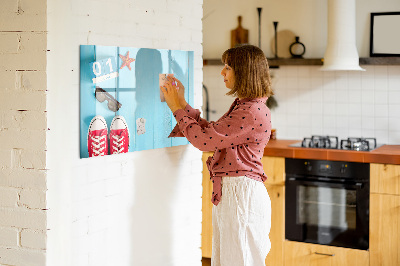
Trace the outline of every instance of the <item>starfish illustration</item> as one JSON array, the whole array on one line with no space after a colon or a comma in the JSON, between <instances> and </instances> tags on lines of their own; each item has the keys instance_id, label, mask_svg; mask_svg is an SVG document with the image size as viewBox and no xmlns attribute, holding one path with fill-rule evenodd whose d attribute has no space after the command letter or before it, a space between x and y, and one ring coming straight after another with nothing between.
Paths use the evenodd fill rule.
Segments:
<instances>
[{"instance_id":1,"label":"starfish illustration","mask_svg":"<svg viewBox=\"0 0 400 266\"><path fill-rule=\"evenodd\" d=\"M122 60L123 62L120 68L121 69L126 66L127 66L129 70L131 70L130 63L131 63L136 60L132 58L129 58L129 51L128 51L125 56L124 56L120 54L119 55L119 56Z\"/></svg>"}]
</instances>

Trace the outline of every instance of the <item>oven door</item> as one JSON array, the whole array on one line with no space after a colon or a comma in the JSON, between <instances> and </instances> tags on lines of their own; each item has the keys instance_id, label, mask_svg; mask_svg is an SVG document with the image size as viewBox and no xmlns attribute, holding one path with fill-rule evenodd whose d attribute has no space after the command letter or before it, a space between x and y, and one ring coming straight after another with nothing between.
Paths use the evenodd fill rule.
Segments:
<instances>
[{"instance_id":1,"label":"oven door","mask_svg":"<svg viewBox=\"0 0 400 266\"><path fill-rule=\"evenodd\" d=\"M369 182L357 183L322 180L327 178L314 179L294 177L287 176L286 181L285 233L288 240L360 249L367 250L369 246Z\"/></svg>"}]
</instances>

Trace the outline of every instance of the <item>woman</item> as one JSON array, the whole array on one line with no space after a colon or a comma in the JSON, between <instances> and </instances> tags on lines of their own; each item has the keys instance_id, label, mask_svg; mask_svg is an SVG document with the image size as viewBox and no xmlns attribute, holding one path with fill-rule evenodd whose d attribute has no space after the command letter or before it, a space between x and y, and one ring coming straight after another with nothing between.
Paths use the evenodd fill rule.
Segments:
<instances>
[{"instance_id":1,"label":"woman","mask_svg":"<svg viewBox=\"0 0 400 266\"><path fill-rule=\"evenodd\" d=\"M200 117L200 110L195 110L184 100L184 89L179 80L172 78L161 88L163 92L167 103L178 123L169 137L184 136L197 148L203 151L214 151L214 155L208 159L207 164L213 185L212 201L214 205L212 214L213 232L212 265L233 266L252 266L265 265L265 258L270 249L269 233L270 229L271 213L270 199L263 183L266 179L261 162L264 149L269 140L271 125L270 112L266 105L267 98L273 94L271 89L268 63L263 51L254 46L246 45L226 50L222 56L222 61L225 65L221 73L224 79L225 85L229 90L228 95L232 95L237 97L226 114L215 122L208 122Z\"/></svg>"}]
</instances>

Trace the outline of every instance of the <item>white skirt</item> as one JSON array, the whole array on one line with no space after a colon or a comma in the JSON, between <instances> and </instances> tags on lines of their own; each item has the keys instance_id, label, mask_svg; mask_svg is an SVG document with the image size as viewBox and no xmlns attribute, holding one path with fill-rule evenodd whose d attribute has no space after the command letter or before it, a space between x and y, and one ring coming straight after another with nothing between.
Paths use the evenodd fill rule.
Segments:
<instances>
[{"instance_id":1,"label":"white skirt","mask_svg":"<svg viewBox=\"0 0 400 266\"><path fill-rule=\"evenodd\" d=\"M271 247L269 235L271 224L271 202L267 191L263 183L243 176L239 177L222 177L222 195L221 200L217 206L213 205L212 215L213 233L211 266L265 266L265 259Z\"/></svg>"}]
</instances>

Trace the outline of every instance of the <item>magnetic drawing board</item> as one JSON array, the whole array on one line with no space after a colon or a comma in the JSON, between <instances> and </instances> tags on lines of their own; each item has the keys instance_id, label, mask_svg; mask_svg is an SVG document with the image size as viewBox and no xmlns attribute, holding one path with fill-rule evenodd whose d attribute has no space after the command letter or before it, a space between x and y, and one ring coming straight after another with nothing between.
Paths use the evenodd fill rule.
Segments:
<instances>
[{"instance_id":1,"label":"magnetic drawing board","mask_svg":"<svg viewBox=\"0 0 400 266\"><path fill-rule=\"evenodd\" d=\"M193 105L193 51L188 51L109 46L81 45L80 50L80 157L84 158L175 146L189 144L185 138L167 138L176 122L166 103L161 101L159 85L160 74L172 74L182 82L185 88L185 97L188 103Z\"/></svg>"}]
</instances>

